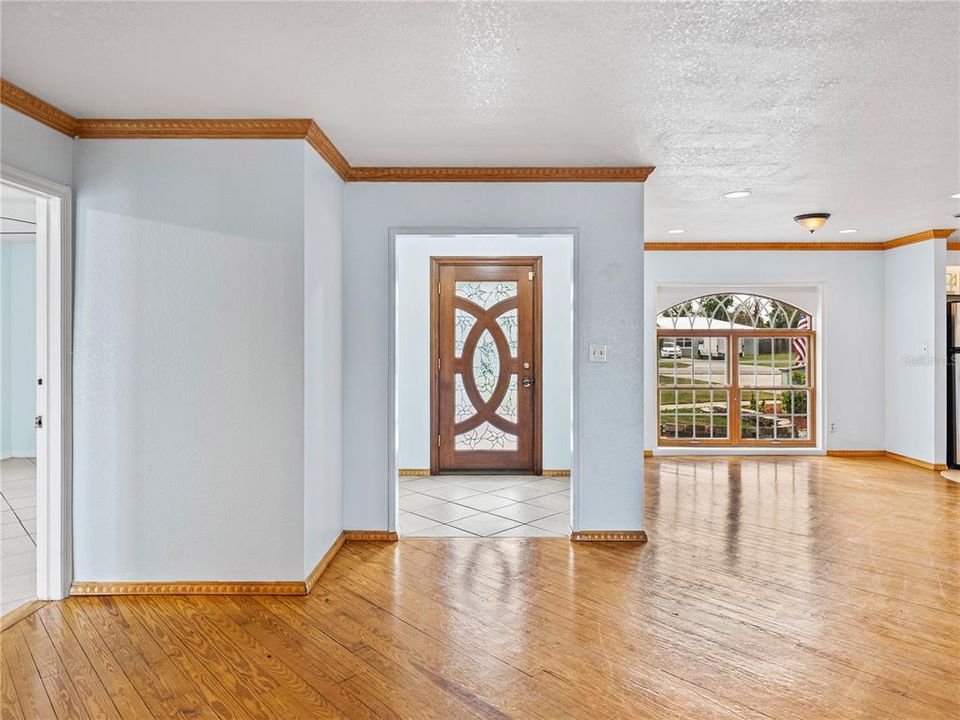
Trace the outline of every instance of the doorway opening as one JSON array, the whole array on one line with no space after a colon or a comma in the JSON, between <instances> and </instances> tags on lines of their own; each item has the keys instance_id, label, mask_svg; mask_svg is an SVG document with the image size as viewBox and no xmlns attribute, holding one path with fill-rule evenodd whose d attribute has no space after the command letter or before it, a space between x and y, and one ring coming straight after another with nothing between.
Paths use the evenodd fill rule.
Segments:
<instances>
[{"instance_id":1,"label":"doorway opening","mask_svg":"<svg viewBox=\"0 0 960 720\"><path fill-rule=\"evenodd\" d=\"M459 233L455 234L398 234L394 234L394 409L395 467L392 513L400 536L465 537L567 536L570 532L572 503L574 360L574 238L572 234Z\"/></svg>"},{"instance_id":2,"label":"doorway opening","mask_svg":"<svg viewBox=\"0 0 960 720\"><path fill-rule=\"evenodd\" d=\"M3 520L1 601L3 614L20 612L34 601L65 598L69 586L68 503L66 499L69 468L69 362L71 302L70 201L69 189L4 166L0 175L0 365L0 514Z\"/></svg>"}]
</instances>

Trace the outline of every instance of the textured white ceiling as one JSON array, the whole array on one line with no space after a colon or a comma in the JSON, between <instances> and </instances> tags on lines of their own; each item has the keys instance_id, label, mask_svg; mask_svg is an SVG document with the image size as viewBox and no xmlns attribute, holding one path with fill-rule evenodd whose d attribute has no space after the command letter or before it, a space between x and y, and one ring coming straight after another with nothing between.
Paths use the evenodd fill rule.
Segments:
<instances>
[{"instance_id":1,"label":"textured white ceiling","mask_svg":"<svg viewBox=\"0 0 960 720\"><path fill-rule=\"evenodd\" d=\"M960 203L948 196L960 192L960 8L959 2L765 2L436 4L432 3L2 3L2 72L5 77L80 117L313 117L354 165L657 165L647 185L647 240L800 240L808 237L791 219L794 214L824 210L835 214L816 240L881 240L933 227L954 227ZM725 201L723 191L752 188L751 198ZM845 227L860 228L859 235L837 235ZM684 235L666 235L674 227L687 229Z\"/></svg>"}]
</instances>

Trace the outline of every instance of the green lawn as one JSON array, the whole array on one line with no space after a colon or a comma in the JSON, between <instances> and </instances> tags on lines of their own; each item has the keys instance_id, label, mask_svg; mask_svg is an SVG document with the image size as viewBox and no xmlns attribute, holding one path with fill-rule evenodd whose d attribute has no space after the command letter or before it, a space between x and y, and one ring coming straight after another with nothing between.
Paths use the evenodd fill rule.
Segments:
<instances>
[{"instance_id":1,"label":"green lawn","mask_svg":"<svg viewBox=\"0 0 960 720\"><path fill-rule=\"evenodd\" d=\"M786 369L790 364L792 360L790 353L779 353L775 354L763 353L765 354L753 355L745 354L740 357L740 365L753 365L782 368Z\"/></svg>"},{"instance_id":2,"label":"green lawn","mask_svg":"<svg viewBox=\"0 0 960 720\"><path fill-rule=\"evenodd\" d=\"M674 377L671 375L664 375L662 374L658 376L658 381L661 386L666 385L677 385L675 386L695 384L696 385L711 386L710 382L694 378L679 376L681 377Z\"/></svg>"}]
</instances>

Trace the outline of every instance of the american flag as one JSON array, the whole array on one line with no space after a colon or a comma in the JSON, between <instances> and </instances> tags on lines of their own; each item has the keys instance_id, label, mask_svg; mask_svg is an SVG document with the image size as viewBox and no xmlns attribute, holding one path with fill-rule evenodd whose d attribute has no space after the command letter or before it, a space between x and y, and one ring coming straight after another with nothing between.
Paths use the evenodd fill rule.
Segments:
<instances>
[{"instance_id":1,"label":"american flag","mask_svg":"<svg viewBox=\"0 0 960 720\"><path fill-rule=\"evenodd\" d=\"M794 337L792 340L792 347L795 361L794 368L807 367L807 352L808 342L806 337ZM797 328L803 330L810 330L810 319L808 315L802 315L798 323Z\"/></svg>"}]
</instances>

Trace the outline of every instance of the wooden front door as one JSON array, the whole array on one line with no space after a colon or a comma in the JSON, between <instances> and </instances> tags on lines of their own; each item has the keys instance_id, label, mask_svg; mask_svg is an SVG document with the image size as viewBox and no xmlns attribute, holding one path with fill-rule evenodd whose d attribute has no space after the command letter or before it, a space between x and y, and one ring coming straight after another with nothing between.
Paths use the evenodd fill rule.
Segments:
<instances>
[{"instance_id":1,"label":"wooden front door","mask_svg":"<svg viewBox=\"0 0 960 720\"><path fill-rule=\"evenodd\" d=\"M540 257L512 257L508 258L432 258L431 313L432 400L431 423L433 433L430 471L434 473L466 471L506 471L537 474L541 471L540 395L541 310Z\"/></svg>"}]
</instances>

